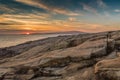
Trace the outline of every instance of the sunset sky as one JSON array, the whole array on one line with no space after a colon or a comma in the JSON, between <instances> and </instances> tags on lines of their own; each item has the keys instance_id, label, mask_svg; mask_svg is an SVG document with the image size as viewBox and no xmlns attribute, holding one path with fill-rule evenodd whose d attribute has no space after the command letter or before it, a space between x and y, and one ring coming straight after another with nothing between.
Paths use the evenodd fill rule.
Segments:
<instances>
[{"instance_id":1,"label":"sunset sky","mask_svg":"<svg viewBox=\"0 0 120 80\"><path fill-rule=\"evenodd\" d=\"M98 32L112 30L120 30L120 0L0 0L0 34L23 34L28 32L31 33L57 32L64 31L74 31L93 32Z\"/></svg>"}]
</instances>

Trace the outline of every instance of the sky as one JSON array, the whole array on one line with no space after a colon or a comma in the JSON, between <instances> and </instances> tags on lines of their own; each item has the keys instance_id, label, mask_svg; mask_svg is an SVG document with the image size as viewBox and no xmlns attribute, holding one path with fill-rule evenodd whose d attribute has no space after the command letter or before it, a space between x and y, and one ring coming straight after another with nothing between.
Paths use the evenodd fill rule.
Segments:
<instances>
[{"instance_id":1,"label":"sky","mask_svg":"<svg viewBox=\"0 0 120 80\"><path fill-rule=\"evenodd\" d=\"M54 32L69 31L73 31L92 32L98 32L116 30L120 30L120 0L0 0L0 34L16 34L33 33L39 33Z\"/></svg>"}]
</instances>

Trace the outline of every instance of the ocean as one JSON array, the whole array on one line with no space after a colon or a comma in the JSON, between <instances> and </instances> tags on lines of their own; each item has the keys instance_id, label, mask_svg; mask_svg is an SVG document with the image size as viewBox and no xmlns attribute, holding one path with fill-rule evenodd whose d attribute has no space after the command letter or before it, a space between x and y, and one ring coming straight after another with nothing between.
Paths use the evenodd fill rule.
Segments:
<instances>
[{"instance_id":1,"label":"ocean","mask_svg":"<svg viewBox=\"0 0 120 80\"><path fill-rule=\"evenodd\" d=\"M0 38L0 48L6 47L13 46L23 43L27 42L28 41L32 41L46 38L51 37L55 37L61 35L66 35L64 34L38 34L34 35L36 34L32 35L2 35L1 33Z\"/></svg>"}]
</instances>

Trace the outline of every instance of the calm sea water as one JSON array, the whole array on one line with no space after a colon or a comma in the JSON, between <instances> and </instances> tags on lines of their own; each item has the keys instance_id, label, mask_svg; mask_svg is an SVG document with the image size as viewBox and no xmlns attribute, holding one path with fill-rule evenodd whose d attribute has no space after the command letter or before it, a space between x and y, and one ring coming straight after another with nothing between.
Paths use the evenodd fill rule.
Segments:
<instances>
[{"instance_id":1,"label":"calm sea water","mask_svg":"<svg viewBox=\"0 0 120 80\"><path fill-rule=\"evenodd\" d=\"M58 36L61 35L65 35L63 34L45 34L43 35L0 35L0 48L12 46L19 44L24 43L28 41L32 41L45 38Z\"/></svg>"}]
</instances>

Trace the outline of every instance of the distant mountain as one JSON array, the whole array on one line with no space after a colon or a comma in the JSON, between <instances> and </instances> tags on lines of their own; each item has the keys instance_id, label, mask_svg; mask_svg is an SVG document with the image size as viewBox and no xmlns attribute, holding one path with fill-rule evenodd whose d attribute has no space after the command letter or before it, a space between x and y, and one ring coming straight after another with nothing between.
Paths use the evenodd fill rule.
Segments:
<instances>
[{"instance_id":1,"label":"distant mountain","mask_svg":"<svg viewBox=\"0 0 120 80\"><path fill-rule=\"evenodd\" d=\"M86 32L76 31L65 31L61 32L55 32L43 33L33 33L36 34L86 34Z\"/></svg>"}]
</instances>

